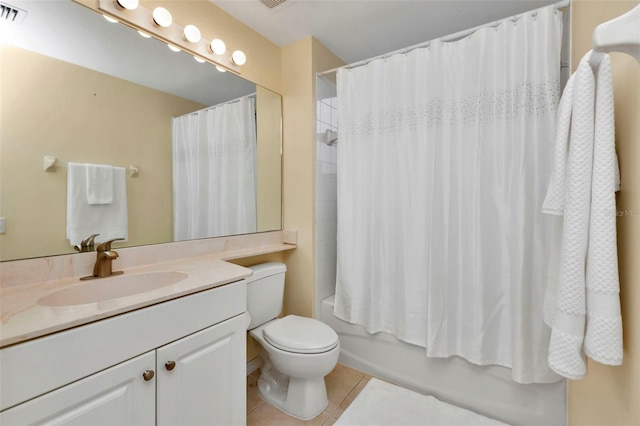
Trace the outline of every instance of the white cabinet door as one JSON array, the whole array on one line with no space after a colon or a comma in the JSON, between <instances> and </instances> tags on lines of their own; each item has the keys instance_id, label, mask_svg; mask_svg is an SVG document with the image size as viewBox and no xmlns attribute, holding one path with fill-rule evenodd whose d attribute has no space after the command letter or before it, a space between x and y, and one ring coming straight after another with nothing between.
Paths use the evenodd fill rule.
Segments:
<instances>
[{"instance_id":1,"label":"white cabinet door","mask_svg":"<svg viewBox=\"0 0 640 426\"><path fill-rule=\"evenodd\" d=\"M0 424L4 426L17 425L110 425L133 425L131 426L153 425L155 421L155 405L156 379L144 380L143 373L147 370L155 370L155 350L147 353L73 383L0 413Z\"/></svg>"},{"instance_id":2,"label":"white cabinet door","mask_svg":"<svg viewBox=\"0 0 640 426\"><path fill-rule=\"evenodd\" d=\"M246 313L193 334L157 350L157 417L158 425L237 425L246 423Z\"/></svg>"}]
</instances>

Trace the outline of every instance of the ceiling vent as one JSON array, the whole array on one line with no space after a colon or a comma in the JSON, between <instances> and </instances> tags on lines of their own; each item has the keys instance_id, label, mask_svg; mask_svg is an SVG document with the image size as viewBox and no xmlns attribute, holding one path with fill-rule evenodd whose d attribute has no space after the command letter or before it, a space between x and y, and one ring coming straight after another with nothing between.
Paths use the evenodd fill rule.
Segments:
<instances>
[{"instance_id":1,"label":"ceiling vent","mask_svg":"<svg viewBox=\"0 0 640 426\"><path fill-rule=\"evenodd\" d=\"M287 0L259 0L268 7L272 9L273 8L280 5L286 1Z\"/></svg>"},{"instance_id":2,"label":"ceiling vent","mask_svg":"<svg viewBox=\"0 0 640 426\"><path fill-rule=\"evenodd\" d=\"M5 3L0 2L0 24L5 23L9 23L20 24L24 19L27 13L26 11L10 5Z\"/></svg>"}]
</instances>

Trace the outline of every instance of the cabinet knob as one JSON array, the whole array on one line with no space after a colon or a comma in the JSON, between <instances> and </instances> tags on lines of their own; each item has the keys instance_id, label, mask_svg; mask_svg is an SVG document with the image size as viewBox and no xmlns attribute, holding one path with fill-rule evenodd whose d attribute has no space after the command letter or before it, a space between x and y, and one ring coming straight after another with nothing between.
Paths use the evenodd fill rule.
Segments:
<instances>
[{"instance_id":1,"label":"cabinet knob","mask_svg":"<svg viewBox=\"0 0 640 426\"><path fill-rule=\"evenodd\" d=\"M172 360L165 363L165 365L166 369L170 371L174 369L176 365L175 361Z\"/></svg>"},{"instance_id":2,"label":"cabinet knob","mask_svg":"<svg viewBox=\"0 0 640 426\"><path fill-rule=\"evenodd\" d=\"M155 374L153 370L147 370L143 372L143 375L142 375L145 381L149 381L152 380Z\"/></svg>"}]
</instances>

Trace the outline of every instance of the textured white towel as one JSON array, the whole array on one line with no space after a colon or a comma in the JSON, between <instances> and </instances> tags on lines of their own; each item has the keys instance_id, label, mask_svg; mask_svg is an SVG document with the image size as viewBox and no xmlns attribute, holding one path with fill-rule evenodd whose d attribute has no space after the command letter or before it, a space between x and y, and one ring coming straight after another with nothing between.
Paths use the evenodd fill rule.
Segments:
<instances>
[{"instance_id":1,"label":"textured white towel","mask_svg":"<svg viewBox=\"0 0 640 426\"><path fill-rule=\"evenodd\" d=\"M95 241L99 243L114 238L128 238L127 199L125 175L125 168L113 167L113 201L109 204L89 204L87 198L87 176L85 164L69 163L67 174L67 236L72 246L78 245L85 237L94 234L99 234Z\"/></svg>"},{"instance_id":2,"label":"textured white towel","mask_svg":"<svg viewBox=\"0 0 640 426\"><path fill-rule=\"evenodd\" d=\"M607 54L589 52L581 61L576 72L567 84L559 109L555 156L551 180L543 206L543 212L556 215L564 215L562 225L555 226L552 238L552 256L554 256L554 243L559 246L559 257L551 258L547 292L545 299L545 320L552 328L548 362L550 367L560 375L573 379L582 378L586 372L584 353L596 361L611 365L619 365L622 361L622 325L620 311L615 218L615 192L619 184L619 173L614 143L613 102L610 61Z\"/></svg>"},{"instance_id":3,"label":"textured white towel","mask_svg":"<svg viewBox=\"0 0 640 426\"><path fill-rule=\"evenodd\" d=\"M108 165L87 164L85 164L86 169L87 195L87 200L88 204L110 204L113 200L113 167Z\"/></svg>"},{"instance_id":4,"label":"textured white towel","mask_svg":"<svg viewBox=\"0 0 640 426\"><path fill-rule=\"evenodd\" d=\"M547 274L547 287L544 300L544 320L549 326L553 326L557 303L557 291L560 267L560 255L563 221L561 216L564 212L565 196L566 164L570 132L573 95L573 87L575 79L575 73L569 79L565 87L564 92L559 104L556 125L556 131L554 161L549 188L543 206L542 212L560 216L552 218L550 257Z\"/></svg>"},{"instance_id":5,"label":"textured white towel","mask_svg":"<svg viewBox=\"0 0 640 426\"><path fill-rule=\"evenodd\" d=\"M613 89L610 58L605 54L596 72L597 84L596 88L594 153L593 158L593 175L591 197L591 218L590 222L586 277L586 294L587 316L584 352L592 359L607 365L621 365L623 356L622 333L622 321L620 307L616 228L616 210L615 191L619 189L619 172L617 156L615 150Z\"/></svg>"}]
</instances>

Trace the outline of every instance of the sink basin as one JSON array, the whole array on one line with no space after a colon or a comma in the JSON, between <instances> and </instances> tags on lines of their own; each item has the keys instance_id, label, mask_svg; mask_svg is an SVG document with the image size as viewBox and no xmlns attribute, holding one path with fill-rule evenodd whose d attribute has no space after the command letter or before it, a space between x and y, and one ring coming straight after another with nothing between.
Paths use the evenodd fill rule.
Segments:
<instances>
[{"instance_id":1,"label":"sink basin","mask_svg":"<svg viewBox=\"0 0 640 426\"><path fill-rule=\"evenodd\" d=\"M82 284L61 290L43 297L38 300L38 304L46 306L64 306L84 304L105 301L142 293L171 285L180 282L188 277L186 273L166 271L167 272L154 272L126 275L121 275L89 281L85 284Z\"/></svg>"}]
</instances>

